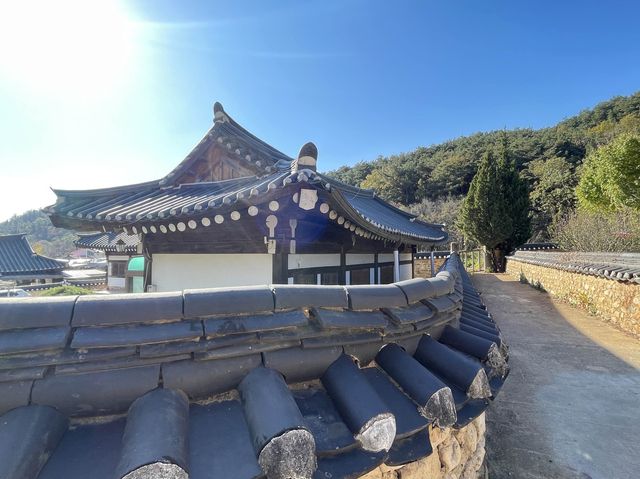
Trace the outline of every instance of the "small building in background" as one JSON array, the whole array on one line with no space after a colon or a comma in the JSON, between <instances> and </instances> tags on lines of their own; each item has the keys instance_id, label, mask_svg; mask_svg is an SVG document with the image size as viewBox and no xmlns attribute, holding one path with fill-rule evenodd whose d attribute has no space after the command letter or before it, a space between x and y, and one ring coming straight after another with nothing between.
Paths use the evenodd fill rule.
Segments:
<instances>
[{"instance_id":1,"label":"small building in background","mask_svg":"<svg viewBox=\"0 0 640 479\"><path fill-rule=\"evenodd\" d=\"M79 248L101 251L106 255L107 265L107 290L114 292L131 292L134 290L132 282L133 275L129 273L128 269L130 261L137 255L140 247L140 238L135 234L130 234L122 232L105 232L86 234L80 234L78 239L74 241L74 245ZM138 271L135 271L136 277L138 277Z\"/></svg>"},{"instance_id":2,"label":"small building in background","mask_svg":"<svg viewBox=\"0 0 640 479\"><path fill-rule=\"evenodd\" d=\"M63 280L63 269L67 266L64 262L35 253L28 241L25 234L0 235L0 281L7 282L14 282L17 286L37 283L42 284L46 283L59 282Z\"/></svg>"},{"instance_id":3,"label":"small building in background","mask_svg":"<svg viewBox=\"0 0 640 479\"><path fill-rule=\"evenodd\" d=\"M146 291L170 291L195 288L275 283L312 284L381 284L413 277L413 256L418 247L426 251L449 238L442 225L427 223L381 199L375 192L344 184L317 171L318 150L312 143L305 144L296 158L290 157L254 136L234 121L217 102L214 108L214 124L201 141L174 170L161 179L138 184L94 190L54 190L58 201L45 209L55 226L81 231L100 231L141 239L139 248L145 259L143 282ZM122 285L123 265L109 276ZM110 255L110 262L125 261L127 255L120 255L121 261Z\"/></svg>"}]
</instances>

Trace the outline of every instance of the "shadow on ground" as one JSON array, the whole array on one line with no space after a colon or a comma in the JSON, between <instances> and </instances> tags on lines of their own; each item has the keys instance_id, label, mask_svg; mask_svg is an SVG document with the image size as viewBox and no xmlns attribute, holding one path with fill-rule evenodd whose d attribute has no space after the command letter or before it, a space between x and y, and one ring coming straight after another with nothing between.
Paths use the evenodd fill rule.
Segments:
<instances>
[{"instance_id":1,"label":"shadow on ground","mask_svg":"<svg viewBox=\"0 0 640 479\"><path fill-rule=\"evenodd\" d=\"M489 310L493 315L510 347L510 364L512 371L501 393L487 413L487 456L490 479L517 478L558 478L627 479L640 477L640 341L572 307L553 300L546 294L504 275L475 274L473 280Z\"/></svg>"}]
</instances>

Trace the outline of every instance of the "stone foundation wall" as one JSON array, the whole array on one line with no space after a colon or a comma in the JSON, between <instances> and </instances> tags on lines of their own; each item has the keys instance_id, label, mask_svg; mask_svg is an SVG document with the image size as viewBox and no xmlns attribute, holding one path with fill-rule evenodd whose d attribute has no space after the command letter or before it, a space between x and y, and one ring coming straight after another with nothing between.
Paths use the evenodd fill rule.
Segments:
<instances>
[{"instance_id":1,"label":"stone foundation wall","mask_svg":"<svg viewBox=\"0 0 640 479\"><path fill-rule=\"evenodd\" d=\"M431 272L430 259L414 259L414 277L419 278L428 278L432 277ZM435 267L436 273L446 260L446 258L435 258Z\"/></svg>"},{"instance_id":2,"label":"stone foundation wall","mask_svg":"<svg viewBox=\"0 0 640 479\"><path fill-rule=\"evenodd\" d=\"M458 430L451 428L442 429L430 427L430 439L433 449L432 454L416 462L394 468L383 465L360 478L361 479L476 479L484 477L485 437L485 414L482 414L465 427Z\"/></svg>"},{"instance_id":3,"label":"stone foundation wall","mask_svg":"<svg viewBox=\"0 0 640 479\"><path fill-rule=\"evenodd\" d=\"M640 337L640 284L629 282L623 282L596 276L565 271L559 269L525 263L509 257L507 264L506 273L514 277L546 291L553 296L566 301L595 315L625 331Z\"/></svg>"}]
</instances>

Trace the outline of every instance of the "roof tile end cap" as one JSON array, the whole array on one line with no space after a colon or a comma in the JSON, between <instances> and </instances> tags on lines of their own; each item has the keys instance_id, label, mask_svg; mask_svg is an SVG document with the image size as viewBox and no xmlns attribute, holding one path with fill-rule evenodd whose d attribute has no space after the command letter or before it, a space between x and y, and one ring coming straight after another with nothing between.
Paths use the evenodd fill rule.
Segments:
<instances>
[{"instance_id":1,"label":"roof tile end cap","mask_svg":"<svg viewBox=\"0 0 640 479\"><path fill-rule=\"evenodd\" d=\"M163 477L180 478L188 478L188 454L187 435L189 416L189 402L185 393L179 390L175 390L158 388L149 392L135 400L129 408L123 440L124 445L118 467L118 477L134 479ZM152 475L159 472L164 473L170 472L174 475Z\"/></svg>"}]
</instances>

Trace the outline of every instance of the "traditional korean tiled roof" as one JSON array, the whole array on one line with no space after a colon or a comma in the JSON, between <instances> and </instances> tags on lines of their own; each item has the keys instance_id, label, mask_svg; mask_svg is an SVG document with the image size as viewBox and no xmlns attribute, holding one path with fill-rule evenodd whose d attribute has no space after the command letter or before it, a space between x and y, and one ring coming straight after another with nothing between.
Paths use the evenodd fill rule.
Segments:
<instances>
[{"instance_id":1,"label":"traditional korean tiled roof","mask_svg":"<svg viewBox=\"0 0 640 479\"><path fill-rule=\"evenodd\" d=\"M516 251L514 255L508 257L508 260L583 274L601 277L622 282L631 282L640 283L640 254L636 253L574 252L550 251Z\"/></svg>"},{"instance_id":2,"label":"traditional korean tiled roof","mask_svg":"<svg viewBox=\"0 0 640 479\"><path fill-rule=\"evenodd\" d=\"M137 252L137 247L140 242L138 235L128 234L123 232L103 232L88 234L81 234L78 239L73 242L79 248L83 248L99 250L107 252L117 252L117 245L119 241L123 242L124 252L129 254Z\"/></svg>"},{"instance_id":3,"label":"traditional korean tiled roof","mask_svg":"<svg viewBox=\"0 0 640 479\"><path fill-rule=\"evenodd\" d=\"M34 275L60 275L65 265L63 262L44 256L36 254L31 247L28 242L25 234L8 235L0 236L0 279L8 279L33 276Z\"/></svg>"},{"instance_id":4,"label":"traditional korean tiled roof","mask_svg":"<svg viewBox=\"0 0 640 479\"><path fill-rule=\"evenodd\" d=\"M361 286L326 286L280 285L200 290L156 294L14 299L0 302L0 478L74 479L171 478L339 478L357 477L384 463L391 466L412 462L432 453L428 427L461 427L480 415L499 391L507 374L507 348L498 330L454 253L433 280L415 279L387 285Z\"/></svg>"},{"instance_id":5,"label":"traditional korean tiled roof","mask_svg":"<svg viewBox=\"0 0 640 479\"><path fill-rule=\"evenodd\" d=\"M288 170L261 177L252 177L214 182L195 183L163 188L152 185L77 192L56 191L57 195L65 200L46 209L55 225L67 225L95 229L99 226L111 229L126 229L132 232L167 232L213 226L235 211L241 215L251 214L248 209L268 205L279 194L293 198L297 187L301 185L310 185L326 193L326 201L318 201L315 208L330 219L362 236L418 243L445 242L448 236L441 226L420 221L416 216L398 209L387 203L370 191L348 186L319 173L309 170L294 171Z\"/></svg>"},{"instance_id":6,"label":"traditional korean tiled roof","mask_svg":"<svg viewBox=\"0 0 640 479\"><path fill-rule=\"evenodd\" d=\"M250 134L218 109L214 126L205 138L174 171L160 180L120 187L84 191L54 190L59 201L45 209L54 225L84 231L106 230L134 232L172 232L213 226L231 215L252 215L251 209L269 206L273 200L285 197L289 201L295 201L296 193L302 188L315 188L322 198L314 208L359 236L417 244L432 244L446 241L447 235L442 226L421 221L416 216L396 208L375 195L373 191L353 187L318 173L312 168L293 160ZM257 175L220 181L205 181L179 184L172 180L179 177L210 146L211 142L218 142L240 161L258 163L261 169ZM308 144L309 150L318 155L314 144ZM245 147L234 147L241 142Z\"/></svg>"}]
</instances>

